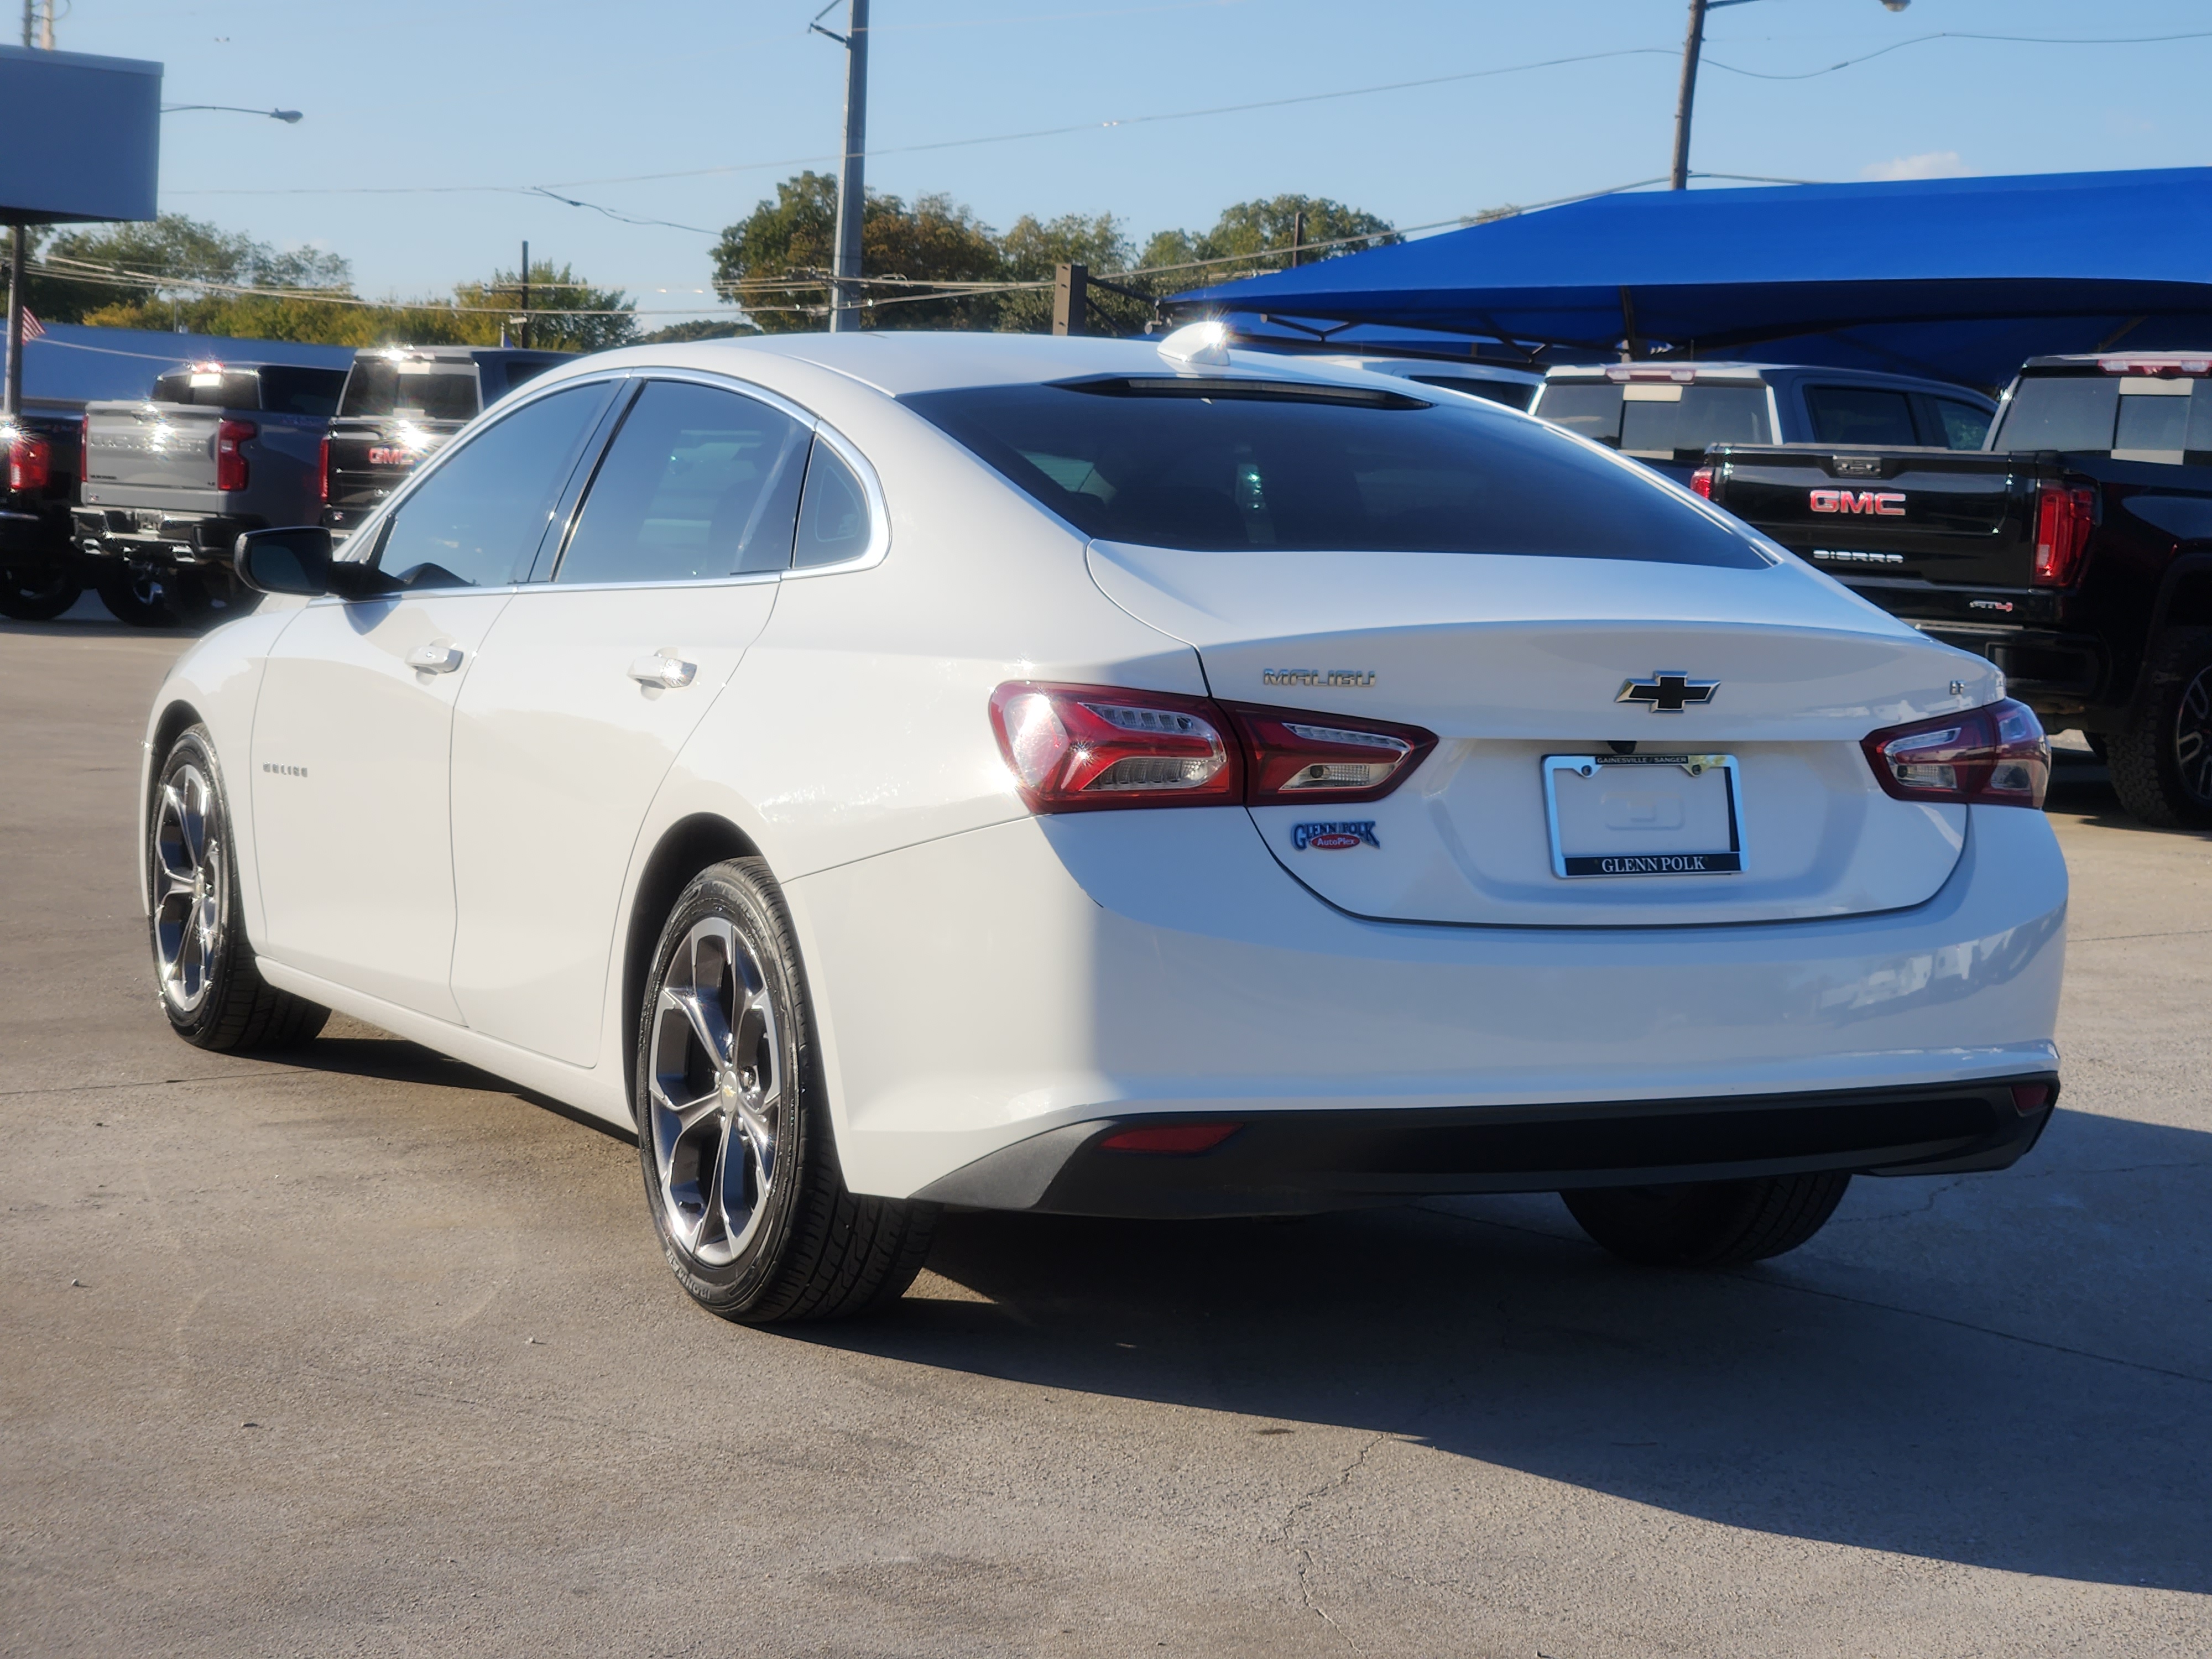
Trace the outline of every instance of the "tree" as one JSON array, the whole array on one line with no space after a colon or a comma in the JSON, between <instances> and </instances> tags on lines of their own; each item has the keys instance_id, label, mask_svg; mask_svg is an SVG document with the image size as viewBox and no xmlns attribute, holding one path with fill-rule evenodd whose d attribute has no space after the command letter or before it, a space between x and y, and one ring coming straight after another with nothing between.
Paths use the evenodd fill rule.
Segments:
<instances>
[{"instance_id":1,"label":"tree","mask_svg":"<svg viewBox=\"0 0 2212 1659\"><path fill-rule=\"evenodd\" d=\"M1157 233L1146 247L1143 266L1194 265L1198 268L1176 273L1163 286L1170 292L1288 267L1294 240L1301 240L1307 248L1304 261L1310 263L1402 240L1386 220L1328 198L1285 193L1271 198L1239 203L1224 209L1211 230L1197 237L1182 230ZM1304 238L1297 237L1298 214L1304 214Z\"/></svg>"},{"instance_id":2,"label":"tree","mask_svg":"<svg viewBox=\"0 0 2212 1659\"><path fill-rule=\"evenodd\" d=\"M864 327L988 327L997 308L997 295L940 296L884 278L950 283L995 282L1002 268L997 238L967 210L943 194L920 197L910 209L897 197L870 192L863 210L862 274L870 279ZM779 184L774 201L762 201L744 221L726 228L714 251L714 286L723 298L743 307L750 320L768 332L821 328L827 321L836 219L836 180L811 170Z\"/></svg>"},{"instance_id":3,"label":"tree","mask_svg":"<svg viewBox=\"0 0 2212 1659\"><path fill-rule=\"evenodd\" d=\"M556 268L550 260L533 260L530 265L528 305L529 343L535 349L588 352L628 343L636 338L635 303L623 290L601 289L577 277L568 264ZM454 303L482 343L496 343L505 325L510 343L521 343L520 317L522 296L515 270L495 270L489 283L464 283L454 289Z\"/></svg>"},{"instance_id":4,"label":"tree","mask_svg":"<svg viewBox=\"0 0 2212 1659\"><path fill-rule=\"evenodd\" d=\"M49 235L38 254L46 269L33 272L26 301L43 321L76 322L119 307L152 314L155 301L164 320L156 325L167 328L173 304L177 309L176 321L188 321L181 312L212 298L204 284L350 294L351 274L348 262L334 253L310 247L284 250L179 214L166 214L151 222L82 227Z\"/></svg>"},{"instance_id":5,"label":"tree","mask_svg":"<svg viewBox=\"0 0 2212 1659\"><path fill-rule=\"evenodd\" d=\"M1115 216L1069 214L1045 222L1024 215L1005 235L1000 243L1005 275L1008 280L1051 283L1060 264L1084 264L1091 274L1135 285L1121 275L1133 264L1133 249ZM1103 289L1092 291L1085 331L1133 333L1140 332L1153 313L1146 304ZM1006 292L1001 301L996 326L1008 331L1047 332L1051 326L1054 296L1048 287Z\"/></svg>"}]
</instances>

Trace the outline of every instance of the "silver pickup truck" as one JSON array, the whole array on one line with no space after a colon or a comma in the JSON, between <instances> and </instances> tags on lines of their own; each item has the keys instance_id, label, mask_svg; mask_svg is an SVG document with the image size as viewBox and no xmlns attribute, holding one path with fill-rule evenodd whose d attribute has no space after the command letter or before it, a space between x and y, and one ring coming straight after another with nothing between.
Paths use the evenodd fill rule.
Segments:
<instances>
[{"instance_id":1,"label":"silver pickup truck","mask_svg":"<svg viewBox=\"0 0 2212 1659\"><path fill-rule=\"evenodd\" d=\"M85 470L72 520L76 542L93 564L102 599L120 619L157 627L231 601L230 551L243 530L313 523L321 512L321 451L345 380L344 370L293 365L204 362L161 374L148 400L93 402L86 406Z\"/></svg>"}]
</instances>

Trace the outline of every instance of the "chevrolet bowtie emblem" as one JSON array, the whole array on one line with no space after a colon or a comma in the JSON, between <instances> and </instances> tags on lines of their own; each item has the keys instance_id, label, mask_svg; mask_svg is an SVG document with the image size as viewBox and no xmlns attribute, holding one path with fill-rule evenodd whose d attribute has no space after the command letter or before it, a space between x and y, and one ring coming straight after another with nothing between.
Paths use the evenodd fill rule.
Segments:
<instances>
[{"instance_id":1,"label":"chevrolet bowtie emblem","mask_svg":"<svg viewBox=\"0 0 2212 1659\"><path fill-rule=\"evenodd\" d=\"M1687 705L1709 703L1717 689L1718 682L1690 679L1680 671L1659 670L1650 679L1626 681L1615 700L1620 702L1644 704L1654 713L1680 713Z\"/></svg>"}]
</instances>

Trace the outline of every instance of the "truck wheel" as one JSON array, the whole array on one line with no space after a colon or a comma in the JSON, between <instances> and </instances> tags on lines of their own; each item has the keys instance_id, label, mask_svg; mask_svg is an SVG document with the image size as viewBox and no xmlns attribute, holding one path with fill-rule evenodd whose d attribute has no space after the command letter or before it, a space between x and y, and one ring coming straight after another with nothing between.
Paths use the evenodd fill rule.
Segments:
<instances>
[{"instance_id":1,"label":"truck wheel","mask_svg":"<svg viewBox=\"0 0 2212 1659\"><path fill-rule=\"evenodd\" d=\"M35 569L10 568L0 570L0 616L20 621L41 622L58 617L74 605L82 592L81 583L68 569Z\"/></svg>"},{"instance_id":2,"label":"truck wheel","mask_svg":"<svg viewBox=\"0 0 2212 1659\"><path fill-rule=\"evenodd\" d=\"M177 738L164 759L148 817L146 857L151 899L149 937L161 1006L176 1035L202 1048L232 1053L295 1047L313 1039L327 1020L330 1010L268 985L259 974L240 919L237 872L226 799L206 728L194 725Z\"/></svg>"},{"instance_id":3,"label":"truck wheel","mask_svg":"<svg viewBox=\"0 0 2212 1659\"><path fill-rule=\"evenodd\" d=\"M935 1224L936 1206L852 1194L842 1181L796 943L777 886L757 858L719 863L695 878L680 896L658 941L640 1012L635 1108L646 1198L667 1259L683 1288L708 1311L746 1324L821 1320L868 1311L896 1301L921 1267Z\"/></svg>"},{"instance_id":4,"label":"truck wheel","mask_svg":"<svg viewBox=\"0 0 2212 1659\"><path fill-rule=\"evenodd\" d=\"M2146 664L2136 713L2127 726L2107 735L2108 764L2112 785L2125 809L2148 825L2160 828L2212 828L2212 629L2172 629L2156 639Z\"/></svg>"},{"instance_id":5,"label":"truck wheel","mask_svg":"<svg viewBox=\"0 0 2212 1659\"><path fill-rule=\"evenodd\" d=\"M1851 1179L1849 1172L1820 1172L1731 1181L1656 1186L1588 1188L1560 1194L1577 1221L1595 1242L1617 1256L1644 1265L1703 1268L1735 1267L1788 1252L1806 1243L1827 1222Z\"/></svg>"},{"instance_id":6,"label":"truck wheel","mask_svg":"<svg viewBox=\"0 0 2212 1659\"><path fill-rule=\"evenodd\" d=\"M164 628L176 625L180 619L177 607L173 604L163 577L158 573L119 564L100 574L97 590L104 605L117 619L134 627Z\"/></svg>"}]
</instances>

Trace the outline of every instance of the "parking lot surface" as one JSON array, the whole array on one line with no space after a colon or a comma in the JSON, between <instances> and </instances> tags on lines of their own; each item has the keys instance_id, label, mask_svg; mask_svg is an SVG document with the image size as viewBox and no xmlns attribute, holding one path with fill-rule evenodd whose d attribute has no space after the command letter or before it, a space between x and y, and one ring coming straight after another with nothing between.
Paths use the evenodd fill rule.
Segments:
<instances>
[{"instance_id":1,"label":"parking lot surface","mask_svg":"<svg viewBox=\"0 0 2212 1659\"><path fill-rule=\"evenodd\" d=\"M657 1253L632 1146L468 1068L343 1018L297 1056L204 1054L170 1036L149 983L131 870L137 743L151 692L182 641L94 621L86 606L63 624L0 627L0 1649L9 1654L533 1652L668 1654L2201 1655L2212 1636L2212 839L2142 830L2121 817L2094 768L2063 768L2052 811L2074 873L2063 1106L2039 1149L2009 1173L1858 1183L1812 1245L1759 1269L1713 1276L1631 1270L1583 1242L1553 1198L1461 1200L1289 1224L1138 1224L949 1217L930 1268L892 1316L870 1323L767 1332L721 1324L682 1297Z\"/></svg>"}]
</instances>

